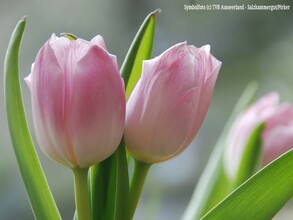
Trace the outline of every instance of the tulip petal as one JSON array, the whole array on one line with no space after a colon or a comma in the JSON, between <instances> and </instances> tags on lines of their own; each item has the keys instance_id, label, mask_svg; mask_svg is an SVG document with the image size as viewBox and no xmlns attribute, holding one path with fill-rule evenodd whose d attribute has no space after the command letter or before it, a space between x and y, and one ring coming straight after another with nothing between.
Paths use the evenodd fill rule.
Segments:
<instances>
[{"instance_id":1,"label":"tulip petal","mask_svg":"<svg viewBox=\"0 0 293 220\"><path fill-rule=\"evenodd\" d=\"M75 160L70 149L67 149L63 146L67 146L63 126L64 128L64 91L63 86L64 81L62 68L59 66L53 51L48 42L40 51L37 57L31 76L33 80L32 86L32 90L38 92L32 92L32 99L33 113L36 135L40 146L47 155L58 162L66 161L65 163L71 166L76 166L71 162ZM45 74L38 74L42 72Z\"/></svg>"},{"instance_id":2,"label":"tulip petal","mask_svg":"<svg viewBox=\"0 0 293 220\"><path fill-rule=\"evenodd\" d=\"M263 148L262 162L262 166L267 164L278 156L285 152L289 149L293 147L293 136L292 132L293 122L293 106L287 103L279 105L279 96L275 91L266 95L261 98L240 115L231 128L227 141L227 148L224 160L226 170L230 178L234 178L238 171L238 166L242 157L243 151L247 143L251 133L258 123L265 122L265 127L261 135Z\"/></svg>"},{"instance_id":3,"label":"tulip petal","mask_svg":"<svg viewBox=\"0 0 293 220\"><path fill-rule=\"evenodd\" d=\"M208 110L213 92L214 88L222 63L215 58L210 54L205 54L210 51L210 47L209 45L201 47L200 49L201 53L200 53L202 57L201 57L197 63L203 63L201 69L204 73L204 77L205 77L203 84L201 87L199 100L198 107L195 112L196 118L194 118L193 126L187 136L181 148L178 153L182 152L186 147L183 147L189 145L200 128L204 120ZM193 47L193 51L198 48Z\"/></svg>"},{"instance_id":4,"label":"tulip petal","mask_svg":"<svg viewBox=\"0 0 293 220\"><path fill-rule=\"evenodd\" d=\"M95 46L90 49L87 54L79 61L74 73L72 101L70 114L70 131L77 162L82 167L86 167L96 161L100 161L104 158L109 156L115 150L119 143L122 135L124 122L125 106L125 101L123 83L117 65L116 58L114 63L111 56L104 50ZM100 148L96 147L98 139Z\"/></svg>"},{"instance_id":5,"label":"tulip petal","mask_svg":"<svg viewBox=\"0 0 293 220\"><path fill-rule=\"evenodd\" d=\"M290 126L279 126L275 128L274 127L270 133L269 131L269 135L264 138L265 144L264 142L265 147L262 159L262 167L266 166L269 163L284 153L293 148L293 124Z\"/></svg>"},{"instance_id":6,"label":"tulip petal","mask_svg":"<svg viewBox=\"0 0 293 220\"><path fill-rule=\"evenodd\" d=\"M32 103L34 122L38 142L43 151L52 159L67 166L74 168L78 167L83 168L88 167L104 159L114 152L118 145L122 136L125 116L125 99L124 84L119 72L116 57L108 53L102 37L97 35L90 43L82 39L70 40L64 37L57 37L53 34L46 44L42 47L37 56L30 75L26 79L32 94Z\"/></svg>"},{"instance_id":7,"label":"tulip petal","mask_svg":"<svg viewBox=\"0 0 293 220\"><path fill-rule=\"evenodd\" d=\"M208 49L207 47L200 49L190 46L183 42L172 47L160 55L152 60L144 61L142 74L141 78L132 93L127 104L125 139L128 149L133 156L137 159L151 163L166 160L176 155L188 146L197 132L203 120L198 118L205 115L210 99L220 66L220 62L215 62L218 66L210 67L209 55L206 53ZM205 77L208 73L211 77Z\"/></svg>"},{"instance_id":8,"label":"tulip petal","mask_svg":"<svg viewBox=\"0 0 293 220\"><path fill-rule=\"evenodd\" d=\"M102 36L100 35L98 35L94 37L90 42L106 50L107 50L105 42Z\"/></svg>"}]
</instances>

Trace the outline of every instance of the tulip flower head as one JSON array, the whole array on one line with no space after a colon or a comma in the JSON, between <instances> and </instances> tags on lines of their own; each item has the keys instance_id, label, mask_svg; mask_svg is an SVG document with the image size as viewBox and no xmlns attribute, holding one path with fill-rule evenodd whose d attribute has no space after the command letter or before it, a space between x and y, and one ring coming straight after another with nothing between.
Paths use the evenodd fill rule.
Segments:
<instances>
[{"instance_id":1,"label":"tulip flower head","mask_svg":"<svg viewBox=\"0 0 293 220\"><path fill-rule=\"evenodd\" d=\"M217 77L222 63L212 56L208 45L200 48L188 45L185 41L172 47L156 58L143 62L142 75L134 89L127 103L125 133L124 132L126 146L131 155L138 160L150 163L160 162L173 157L181 152L191 143L198 131L204 119L208 109Z\"/></svg>"},{"instance_id":2,"label":"tulip flower head","mask_svg":"<svg viewBox=\"0 0 293 220\"><path fill-rule=\"evenodd\" d=\"M65 37L57 37L53 34L52 36L39 51L32 67L30 75L25 79L29 87L31 94L34 126L38 143L41 149L52 159L64 165L74 168L83 168L88 167L103 160L113 153L117 147L119 143L123 133L125 118L125 99L124 84L119 72L116 57L107 51L103 38L100 36L93 38L90 42L80 39L70 40Z\"/></svg>"},{"instance_id":3,"label":"tulip flower head","mask_svg":"<svg viewBox=\"0 0 293 220\"><path fill-rule=\"evenodd\" d=\"M293 148L293 106L288 103L279 104L279 97L277 93L271 93L261 98L246 110L238 116L231 128L227 140L227 148L224 154L224 166L230 179L236 176L244 149L254 129L261 123L265 124L261 137L262 146L261 165L262 167L266 165L276 158L290 149Z\"/></svg>"}]
</instances>

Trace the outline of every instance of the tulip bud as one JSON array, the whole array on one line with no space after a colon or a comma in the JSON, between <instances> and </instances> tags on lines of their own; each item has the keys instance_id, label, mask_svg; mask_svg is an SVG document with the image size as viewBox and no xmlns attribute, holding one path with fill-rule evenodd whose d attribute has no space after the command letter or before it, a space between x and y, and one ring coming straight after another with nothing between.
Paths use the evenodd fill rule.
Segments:
<instances>
[{"instance_id":1,"label":"tulip bud","mask_svg":"<svg viewBox=\"0 0 293 220\"><path fill-rule=\"evenodd\" d=\"M171 158L183 151L192 141L199 129L204 119L208 109L216 80L221 66L220 62L210 54L210 49L209 45L198 48L187 45L185 41L172 47L156 58L143 62L142 75L140 79L131 94L127 104L126 117L125 140L126 146L131 155L138 160L150 163L160 162Z\"/></svg>"},{"instance_id":2,"label":"tulip bud","mask_svg":"<svg viewBox=\"0 0 293 220\"><path fill-rule=\"evenodd\" d=\"M116 57L107 51L103 38L99 35L89 42L81 39L71 40L64 37L57 38L54 34L52 36L39 51L32 67L30 75L25 79L30 89L31 95L34 126L38 143L43 152L53 160L67 166L74 168L86 168L105 159L113 153L117 147L121 139L123 133L125 118L125 99L124 84L119 72Z\"/></svg>"},{"instance_id":3,"label":"tulip bud","mask_svg":"<svg viewBox=\"0 0 293 220\"><path fill-rule=\"evenodd\" d=\"M265 126L261 134L262 149L261 158L260 157L262 167L266 165L279 156L293 147L293 106L287 103L279 104L279 97L277 93L271 93L261 98L246 110L238 116L231 128L227 140L227 147L224 156L224 166L227 174L230 179L233 179L237 174L243 153L245 147L253 131L259 123L264 123Z\"/></svg>"}]
</instances>

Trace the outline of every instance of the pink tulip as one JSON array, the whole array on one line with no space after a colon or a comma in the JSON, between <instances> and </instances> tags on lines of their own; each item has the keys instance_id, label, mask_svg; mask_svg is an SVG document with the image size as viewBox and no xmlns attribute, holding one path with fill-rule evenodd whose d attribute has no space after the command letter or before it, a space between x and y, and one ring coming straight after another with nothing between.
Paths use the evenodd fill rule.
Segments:
<instances>
[{"instance_id":1,"label":"pink tulip","mask_svg":"<svg viewBox=\"0 0 293 220\"><path fill-rule=\"evenodd\" d=\"M32 67L31 74L25 79L31 91L33 118L37 141L44 153L53 160L67 166L74 168L83 168L88 167L103 160L113 153L117 147L119 143L123 133L125 118L125 99L124 84L119 72L115 55L108 54L103 38L99 35L89 42L81 39L73 40L72 41L64 37L57 37L53 34L52 36L40 50Z\"/></svg>"},{"instance_id":2,"label":"pink tulip","mask_svg":"<svg viewBox=\"0 0 293 220\"><path fill-rule=\"evenodd\" d=\"M130 97L126 109L126 119L125 138L126 146L131 155L138 160L150 163L163 161L171 158L183 151L191 142L194 138L200 127L204 119L208 109L216 80L221 66L220 62L210 54L210 46L205 46L198 48L187 45L185 41L172 47L159 56L151 60L144 61L141 79L139 80Z\"/></svg>"},{"instance_id":3,"label":"pink tulip","mask_svg":"<svg viewBox=\"0 0 293 220\"><path fill-rule=\"evenodd\" d=\"M265 127L261 135L262 147L261 166L265 166L273 160L293 147L293 106L287 103L279 104L279 97L277 93L271 93L259 99L259 100L238 116L228 135L227 142L227 149L224 155L224 165L228 175L231 179L236 176L243 152L249 138L254 129L261 123L265 123Z\"/></svg>"}]
</instances>

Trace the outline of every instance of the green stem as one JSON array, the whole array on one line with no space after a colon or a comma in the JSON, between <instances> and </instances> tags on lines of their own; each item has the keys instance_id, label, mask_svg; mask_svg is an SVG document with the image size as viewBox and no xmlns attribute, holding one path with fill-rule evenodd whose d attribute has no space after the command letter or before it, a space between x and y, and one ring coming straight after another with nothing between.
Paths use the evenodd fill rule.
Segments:
<instances>
[{"instance_id":1,"label":"green stem","mask_svg":"<svg viewBox=\"0 0 293 220\"><path fill-rule=\"evenodd\" d=\"M138 203L143 187L148 171L151 165L151 164L136 160L135 161L134 171L133 175L130 188L130 219L134 218L133 217Z\"/></svg>"},{"instance_id":2,"label":"green stem","mask_svg":"<svg viewBox=\"0 0 293 220\"><path fill-rule=\"evenodd\" d=\"M88 168L74 168L76 169L72 169L74 178L75 198L76 208L78 220L90 220L90 215L91 217L90 210L90 203L88 189Z\"/></svg>"}]
</instances>

